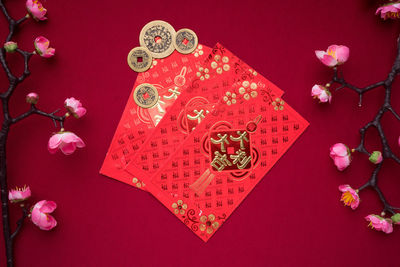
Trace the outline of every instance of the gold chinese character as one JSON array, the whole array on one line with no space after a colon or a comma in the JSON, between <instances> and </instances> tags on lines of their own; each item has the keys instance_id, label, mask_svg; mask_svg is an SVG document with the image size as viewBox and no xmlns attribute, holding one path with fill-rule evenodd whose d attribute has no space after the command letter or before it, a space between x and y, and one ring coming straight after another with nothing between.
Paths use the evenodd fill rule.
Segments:
<instances>
[{"instance_id":1,"label":"gold chinese character","mask_svg":"<svg viewBox=\"0 0 400 267\"><path fill-rule=\"evenodd\" d=\"M246 152L241 150L237 150L239 151L236 151L236 155L230 155L230 158L233 159L233 164L237 164L237 168L240 169L244 169L251 160L251 156L246 156Z\"/></svg>"},{"instance_id":2,"label":"gold chinese character","mask_svg":"<svg viewBox=\"0 0 400 267\"><path fill-rule=\"evenodd\" d=\"M177 99L177 97L182 93L178 91L179 87L174 87L174 89L170 88L169 90L168 88L168 92L169 92L172 94L168 96L165 95L163 96L164 98L170 100L168 99L173 99L171 98Z\"/></svg>"},{"instance_id":3,"label":"gold chinese character","mask_svg":"<svg viewBox=\"0 0 400 267\"><path fill-rule=\"evenodd\" d=\"M233 137L235 136L230 135L230 139L233 141L240 141L240 147L243 151L246 148L244 142L245 141L249 142L248 138L247 137L247 133L245 130L243 133L239 131L237 131L238 137Z\"/></svg>"},{"instance_id":4,"label":"gold chinese character","mask_svg":"<svg viewBox=\"0 0 400 267\"><path fill-rule=\"evenodd\" d=\"M222 155L219 151L216 151L214 152L215 156L212 162L211 163L212 166L219 171L221 171L227 166L232 166L232 163L227 159L227 155L226 154Z\"/></svg>"},{"instance_id":5,"label":"gold chinese character","mask_svg":"<svg viewBox=\"0 0 400 267\"><path fill-rule=\"evenodd\" d=\"M217 135L219 139L220 138L219 140L216 140L212 138L210 139L213 144L221 144L221 150L222 152L226 152L225 143L228 144L229 144L229 140L228 142L227 137L229 135L225 134L222 137L222 135L218 133Z\"/></svg>"},{"instance_id":6,"label":"gold chinese character","mask_svg":"<svg viewBox=\"0 0 400 267\"><path fill-rule=\"evenodd\" d=\"M204 111L204 110L197 111L196 108L193 112L197 115L193 116L192 116L188 114L187 117L188 119L193 120L197 120L199 124L201 121L201 120L205 118ZM210 113L208 112L210 111L206 110L206 114Z\"/></svg>"}]
</instances>

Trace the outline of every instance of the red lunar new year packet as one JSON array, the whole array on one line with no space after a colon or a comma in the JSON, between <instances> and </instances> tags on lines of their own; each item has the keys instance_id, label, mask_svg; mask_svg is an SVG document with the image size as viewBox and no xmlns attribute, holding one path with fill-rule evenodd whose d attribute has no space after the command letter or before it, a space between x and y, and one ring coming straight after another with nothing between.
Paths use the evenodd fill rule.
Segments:
<instances>
[{"instance_id":1,"label":"red lunar new year packet","mask_svg":"<svg viewBox=\"0 0 400 267\"><path fill-rule=\"evenodd\" d=\"M229 90L234 83L257 76L260 82L254 90L254 83L250 86L244 88L243 95L252 99L255 93L260 94L260 97L267 98L279 97L284 93L280 89L268 81L235 56L218 43L212 50L203 64L197 69L196 76L191 85L184 91L170 108L167 115L162 119L155 129L134 155L126 166L126 170L131 176L131 180L145 186L144 177L150 178L165 162L183 141L195 128L215 107L218 101L223 97L227 99L227 103L236 104L236 99L240 95L233 94L229 94Z\"/></svg>"},{"instance_id":2,"label":"red lunar new year packet","mask_svg":"<svg viewBox=\"0 0 400 267\"><path fill-rule=\"evenodd\" d=\"M180 94L191 84L193 79L198 78L196 75L198 69L205 59L211 53L211 48L199 44L197 48L193 53L186 55L181 54L176 51L168 57L163 59L154 59L152 67L148 71L138 74L136 81L111 143L100 171L100 173L123 182L142 188L142 183L124 171L125 166L136 152L144 141L150 136L155 127ZM135 87L145 83L153 84L158 91L159 99L156 105L151 108L143 108L136 103L133 96Z\"/></svg>"},{"instance_id":3,"label":"red lunar new year packet","mask_svg":"<svg viewBox=\"0 0 400 267\"><path fill-rule=\"evenodd\" d=\"M255 72L221 45L217 45L201 67L201 71L208 70L209 79L194 80L190 86L171 107L168 113L158 125L126 167L126 171L134 177L142 179L147 189L187 226L205 242L209 239L257 184L307 127L308 123L281 98L282 91L266 79ZM209 91L213 92L207 97Z\"/></svg>"}]
</instances>

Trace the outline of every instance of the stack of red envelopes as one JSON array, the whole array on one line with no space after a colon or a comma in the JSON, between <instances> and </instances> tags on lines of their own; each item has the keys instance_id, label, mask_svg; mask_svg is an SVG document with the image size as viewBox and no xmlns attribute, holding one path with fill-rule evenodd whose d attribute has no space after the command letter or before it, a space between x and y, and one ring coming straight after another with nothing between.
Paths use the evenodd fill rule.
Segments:
<instances>
[{"instance_id":1,"label":"stack of red envelopes","mask_svg":"<svg viewBox=\"0 0 400 267\"><path fill-rule=\"evenodd\" d=\"M211 237L278 160L307 127L308 123L282 99L283 91L269 81L220 44L212 48L200 44L193 53L185 55L175 51L169 56L163 59L155 59L151 68L147 72L139 73L100 172L105 175L151 193L157 198L179 219L205 242ZM133 94L136 87L144 83L153 85L158 91L158 103L150 108L145 108L137 104Z\"/></svg>"}]
</instances>

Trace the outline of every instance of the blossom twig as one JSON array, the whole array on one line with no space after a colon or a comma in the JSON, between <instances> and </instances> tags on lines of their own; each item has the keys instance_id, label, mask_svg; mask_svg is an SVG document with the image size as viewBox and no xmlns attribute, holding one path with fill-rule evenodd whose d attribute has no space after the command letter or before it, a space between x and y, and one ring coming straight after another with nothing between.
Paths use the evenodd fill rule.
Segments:
<instances>
[{"instance_id":1,"label":"blossom twig","mask_svg":"<svg viewBox=\"0 0 400 267\"><path fill-rule=\"evenodd\" d=\"M28 217L28 210L24 207L26 206L21 205L22 214L21 218L17 221L17 226L14 232L12 233L11 238L12 239L14 239L16 237L23 225L25 218Z\"/></svg>"}]
</instances>

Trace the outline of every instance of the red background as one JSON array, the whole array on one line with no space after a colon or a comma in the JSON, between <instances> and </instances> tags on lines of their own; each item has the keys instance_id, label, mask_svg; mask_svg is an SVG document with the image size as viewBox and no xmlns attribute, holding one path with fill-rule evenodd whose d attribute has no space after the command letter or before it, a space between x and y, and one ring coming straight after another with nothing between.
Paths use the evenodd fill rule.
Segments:
<instances>
[{"instance_id":1,"label":"red background","mask_svg":"<svg viewBox=\"0 0 400 267\"><path fill-rule=\"evenodd\" d=\"M49 21L42 23L26 22L15 39L23 49L32 49L34 37L41 35L48 37L56 50L56 57L50 60L34 57L31 63L32 75L20 86L12 99L12 112L14 116L28 109L24 96L32 90L40 94L39 108L49 111L62 107L64 98L72 96L82 100L89 111L81 120L69 119L65 126L86 140L87 147L67 157L61 154L51 155L46 151L47 140L55 129L51 121L40 117L32 117L16 125L11 131L8 144L9 186L29 184L33 192L32 202L44 199L57 201L58 207L54 214L59 224L52 232L44 232L27 222L16 242L17 266L310 266L377 266L395 266L399 249L400 227L389 235L368 229L364 215L381 212L381 205L375 192L369 189L361 193L362 203L356 211L342 206L337 188L338 184L348 183L356 187L364 183L374 168L364 156L356 155L352 165L343 173L337 172L328 155L330 144L344 142L355 148L359 140L358 129L373 117L383 100L383 89L376 89L365 96L363 108L357 107L358 96L347 89L334 94L332 105L320 105L309 96L314 83L327 83L332 72L317 61L314 49L324 49L331 44L345 44L351 48L350 60L342 67L346 80L361 87L385 79L395 56L396 40L399 33L398 22L381 21L374 13L378 3L372 0L246 1L199 1L195 2L150 1L55 1L42 2L48 10ZM193 234L152 196L127 185L99 175L99 170L136 76L126 63L126 56L130 49L139 45L138 36L143 25L156 18L168 21L177 29L186 27L194 30L202 43L212 47L218 41L285 91L284 99L311 123L309 128L260 183L211 240L206 244ZM400 205L398 166L388 160L383 164L379 184L392 205ZM384 118L384 128L396 153L400 153L397 141L400 130L399 124L388 113ZM23 1L6 1L12 15L20 18L25 14ZM393 91L393 106L400 111L399 84L395 81ZM375 131L368 132L368 148L378 145ZM14 54L9 60L21 71L20 58ZM5 20L0 19L2 41L7 30ZM0 76L0 89L7 85L5 75ZM19 213L16 207L12 207L14 221ZM5 262L1 243L1 265Z\"/></svg>"}]
</instances>

